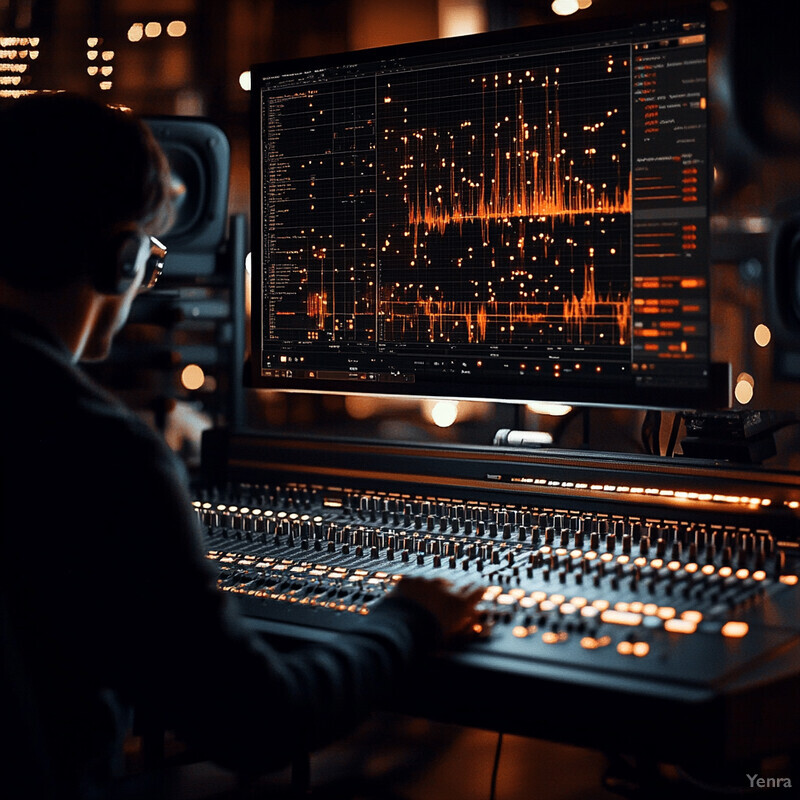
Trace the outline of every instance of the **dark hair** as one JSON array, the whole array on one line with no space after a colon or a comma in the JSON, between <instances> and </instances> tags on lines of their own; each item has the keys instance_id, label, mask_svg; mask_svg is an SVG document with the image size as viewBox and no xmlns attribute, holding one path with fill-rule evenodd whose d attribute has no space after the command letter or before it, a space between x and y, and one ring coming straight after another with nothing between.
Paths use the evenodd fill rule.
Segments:
<instances>
[{"instance_id":1,"label":"dark hair","mask_svg":"<svg viewBox=\"0 0 800 800\"><path fill-rule=\"evenodd\" d=\"M113 107L70 93L42 93L22 97L0 108L0 172L5 200L0 210L0 277L18 287L41 288L47 285L60 286L92 274L122 225L138 224L147 234L162 235L171 223L172 217L168 161L147 126L129 111Z\"/></svg>"}]
</instances>

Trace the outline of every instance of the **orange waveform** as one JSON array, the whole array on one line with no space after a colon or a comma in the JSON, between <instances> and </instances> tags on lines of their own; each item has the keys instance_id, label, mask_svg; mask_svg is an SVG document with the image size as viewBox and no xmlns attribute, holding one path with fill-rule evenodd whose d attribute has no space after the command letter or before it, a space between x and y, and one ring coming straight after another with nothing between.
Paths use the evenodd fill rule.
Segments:
<instances>
[{"instance_id":1,"label":"orange waveform","mask_svg":"<svg viewBox=\"0 0 800 800\"><path fill-rule=\"evenodd\" d=\"M311 318L316 320L316 327L320 330L324 330L328 303L327 292L323 291L309 294L306 301L307 309L307 315Z\"/></svg>"},{"instance_id":2,"label":"orange waveform","mask_svg":"<svg viewBox=\"0 0 800 800\"><path fill-rule=\"evenodd\" d=\"M475 343L486 342L490 323L493 337L515 340L529 337L531 325L555 326L575 343L598 343L601 339L598 333L613 334L613 343L624 345L628 342L631 313L630 297L615 298L611 295L597 295L593 267L587 264L584 273L584 287L580 296L575 295L562 301L493 301L447 300L424 296L417 289L417 296L408 300L385 298L382 304L382 313L385 321L394 334L404 338L437 342L454 340Z\"/></svg>"},{"instance_id":3,"label":"orange waveform","mask_svg":"<svg viewBox=\"0 0 800 800\"><path fill-rule=\"evenodd\" d=\"M580 215L629 213L631 209L631 188L630 175L612 188L597 187L575 175L573 166L561 151L562 134L557 94L554 103L552 122L544 126L544 136L538 149L531 140L531 130L525 118L522 90L518 94L515 142L505 154L497 143L493 149L494 170L485 170L479 185L458 189L465 186L458 176L460 170L453 157L441 159L438 163L446 167L447 175L442 179L440 170L430 168L422 153L418 151L416 160L422 175L415 194L407 196L409 226L417 233L421 230L434 230L441 234L450 226L473 222L488 223L516 218L538 218L565 219ZM548 81L545 85L545 120L551 119ZM449 198L442 195L441 190L446 184L449 188ZM438 183L436 192L421 190ZM418 147L421 138L409 137ZM406 150L406 163L413 161ZM436 180L430 180L435 170Z\"/></svg>"},{"instance_id":4,"label":"orange waveform","mask_svg":"<svg viewBox=\"0 0 800 800\"><path fill-rule=\"evenodd\" d=\"M584 323L595 319L598 312L598 307L602 305L610 309L610 315L615 321L618 334L618 344L623 345L627 342L631 313L631 306L630 297L619 299L615 299L610 295L599 297L595 290L595 272L592 266L585 264L584 269L584 288L580 298L575 295L564 303L564 319L577 333L578 339L582 338Z\"/></svg>"}]
</instances>

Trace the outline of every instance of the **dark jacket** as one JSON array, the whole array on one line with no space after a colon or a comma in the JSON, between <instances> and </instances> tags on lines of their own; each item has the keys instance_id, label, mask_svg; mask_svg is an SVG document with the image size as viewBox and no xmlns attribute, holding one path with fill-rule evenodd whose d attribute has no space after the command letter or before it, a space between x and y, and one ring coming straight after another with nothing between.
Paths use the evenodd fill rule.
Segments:
<instances>
[{"instance_id":1,"label":"dark jacket","mask_svg":"<svg viewBox=\"0 0 800 800\"><path fill-rule=\"evenodd\" d=\"M363 634L339 637L335 645L280 654L246 630L229 596L216 590L212 571L205 561L182 466L160 437L71 363L71 354L33 321L5 310L0 313L2 509L2 569L3 703L0 722L15 743L4 751L2 786L12 786L15 774L27 782L24 798L36 797L36 785L60 798L100 797L115 771L133 708L148 715L154 712L199 754L235 769L260 772L284 765L298 752L307 751L354 727L395 683L410 658L433 645L438 634L433 618L413 605L392 597L370 615L371 625Z\"/></svg>"}]
</instances>

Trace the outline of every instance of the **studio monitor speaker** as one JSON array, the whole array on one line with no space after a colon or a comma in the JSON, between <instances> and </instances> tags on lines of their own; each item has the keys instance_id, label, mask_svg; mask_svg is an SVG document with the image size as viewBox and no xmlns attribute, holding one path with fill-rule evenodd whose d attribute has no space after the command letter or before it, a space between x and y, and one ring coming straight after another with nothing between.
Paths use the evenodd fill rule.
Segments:
<instances>
[{"instance_id":1,"label":"studio monitor speaker","mask_svg":"<svg viewBox=\"0 0 800 800\"><path fill-rule=\"evenodd\" d=\"M145 117L145 121L168 158L175 195L175 220L168 232L161 237L168 250L164 276L168 280L172 277L205 276L213 274L217 267L217 254L225 238L227 230L230 169L230 144L224 132L217 126L205 120L185 117Z\"/></svg>"}]
</instances>

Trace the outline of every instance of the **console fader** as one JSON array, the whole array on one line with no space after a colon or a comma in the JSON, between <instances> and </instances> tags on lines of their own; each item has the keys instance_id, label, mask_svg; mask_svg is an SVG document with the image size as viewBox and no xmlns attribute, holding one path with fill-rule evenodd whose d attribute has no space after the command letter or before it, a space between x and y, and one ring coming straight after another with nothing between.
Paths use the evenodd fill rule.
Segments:
<instances>
[{"instance_id":1,"label":"console fader","mask_svg":"<svg viewBox=\"0 0 800 800\"><path fill-rule=\"evenodd\" d=\"M304 638L303 630L357 630L360 618L406 573L483 586L482 619L472 640L439 658L429 674L461 688L461 700L435 698L425 713L457 721L593 744L616 740L633 745L645 720L629 731L613 719L566 723L540 717L560 695L608 714L649 714L654 732L661 725L662 750L680 755L702 737L720 734L720 755L725 757L795 746L798 726L781 717L779 702L797 694L800 677L800 564L796 557L800 487L790 476L706 465L561 455L469 448L422 448L320 441L232 437L223 441L206 441L206 476L218 479L200 487L194 504L206 535L208 558L218 566L219 588L237 596L247 616L276 623L283 634ZM516 697L511 708L478 698L471 683L498 678ZM690 728L678 743L662 730L672 717ZM740 728L759 726L742 739Z\"/></svg>"}]
</instances>

